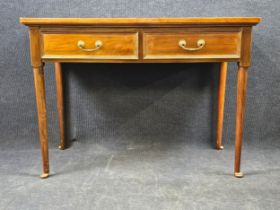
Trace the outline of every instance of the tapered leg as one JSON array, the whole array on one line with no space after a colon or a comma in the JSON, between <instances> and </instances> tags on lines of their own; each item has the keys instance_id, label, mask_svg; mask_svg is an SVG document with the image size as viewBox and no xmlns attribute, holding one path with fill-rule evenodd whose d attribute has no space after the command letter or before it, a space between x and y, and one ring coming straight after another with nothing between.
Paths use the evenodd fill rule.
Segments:
<instances>
[{"instance_id":1,"label":"tapered leg","mask_svg":"<svg viewBox=\"0 0 280 210\"><path fill-rule=\"evenodd\" d=\"M240 171L241 153L242 146L243 130L245 108L245 106L246 88L247 84L248 67L245 67L239 66L238 73L237 95L237 101L236 122L236 130L235 151L235 158L234 175L239 178L243 177L243 173Z\"/></svg>"},{"instance_id":2,"label":"tapered leg","mask_svg":"<svg viewBox=\"0 0 280 210\"><path fill-rule=\"evenodd\" d=\"M222 140L223 125L224 113L224 105L226 88L226 84L227 68L227 62L222 62L220 68L219 84L218 89L218 104L217 111L218 115L217 116L217 120L216 143L216 148L220 150L223 149Z\"/></svg>"},{"instance_id":3,"label":"tapered leg","mask_svg":"<svg viewBox=\"0 0 280 210\"><path fill-rule=\"evenodd\" d=\"M47 178L49 175L49 166L48 149L47 128L46 104L45 96L44 75L43 67L41 66L39 67L33 67L34 79L35 87L36 99L38 116L38 120L39 132L41 148L42 157L43 165L43 173L40 178Z\"/></svg>"},{"instance_id":4,"label":"tapered leg","mask_svg":"<svg viewBox=\"0 0 280 210\"><path fill-rule=\"evenodd\" d=\"M57 101L58 119L59 124L60 136L60 142L59 149L64 150L65 148L65 137L64 114L64 108L63 89L63 85L62 72L61 63L56 62L55 65L55 73L56 83Z\"/></svg>"}]
</instances>

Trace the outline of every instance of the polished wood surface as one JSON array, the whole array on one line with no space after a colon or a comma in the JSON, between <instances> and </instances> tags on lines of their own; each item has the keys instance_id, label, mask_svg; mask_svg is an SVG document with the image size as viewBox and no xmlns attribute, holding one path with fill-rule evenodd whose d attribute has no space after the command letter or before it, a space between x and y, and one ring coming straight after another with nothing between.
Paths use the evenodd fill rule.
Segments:
<instances>
[{"instance_id":1,"label":"polished wood surface","mask_svg":"<svg viewBox=\"0 0 280 210\"><path fill-rule=\"evenodd\" d=\"M168 25L200 25L198 26L205 25L254 25L258 24L262 19L258 17L207 17L187 18L183 17L179 18L27 18L23 17L19 19L21 23L27 25L87 25L99 25L103 26L114 25L146 25L144 26L154 25L154 24L163 26Z\"/></svg>"},{"instance_id":2,"label":"polished wood surface","mask_svg":"<svg viewBox=\"0 0 280 210\"><path fill-rule=\"evenodd\" d=\"M48 34L50 33L43 34L43 41L42 58L77 58L84 59L82 58L103 59L138 59L138 33L108 33L102 32L104 33L88 33L90 34L82 33L68 34L64 33L60 34ZM98 49L94 51L84 51L78 48L77 44L80 40L85 42L85 48L90 49L95 47L95 42L99 40L104 44Z\"/></svg>"},{"instance_id":3,"label":"polished wood surface","mask_svg":"<svg viewBox=\"0 0 280 210\"><path fill-rule=\"evenodd\" d=\"M183 31L169 32L162 33L164 32L145 33L143 34L144 50L144 59L189 59L196 58L194 59L225 58L240 58L240 49L241 31L234 32L230 32L224 31L225 32L205 31L204 30L198 31L193 31L185 32ZM187 44L187 47L193 48L197 48L197 41L201 39L205 40L206 45L201 49L196 51L187 51L181 48L178 44L180 40L185 40Z\"/></svg>"},{"instance_id":4,"label":"polished wood surface","mask_svg":"<svg viewBox=\"0 0 280 210\"><path fill-rule=\"evenodd\" d=\"M241 44L242 42L241 57L239 63L240 66L249 67L251 63L251 58L252 40L252 27L243 27L242 30L242 37Z\"/></svg>"},{"instance_id":5,"label":"polished wood surface","mask_svg":"<svg viewBox=\"0 0 280 210\"><path fill-rule=\"evenodd\" d=\"M248 71L248 67L245 67L239 66L238 73L238 77L237 82L238 80L237 91L237 100L236 105L237 103L236 118L236 130L235 151L235 164L234 169L236 178L237 177L242 177L243 173L240 171L241 155L242 144L243 134L244 117L245 111L245 103L246 91L247 81Z\"/></svg>"},{"instance_id":6,"label":"polished wood surface","mask_svg":"<svg viewBox=\"0 0 280 210\"><path fill-rule=\"evenodd\" d=\"M43 164L43 173L41 174L41 178L47 178L49 175L49 161L48 148L47 125L46 102L45 91L43 63L42 63L40 55L40 35L38 27L30 27L29 32L30 42L31 64L33 68L34 82L37 108L38 118L39 136L41 148L41 152Z\"/></svg>"},{"instance_id":7,"label":"polished wood surface","mask_svg":"<svg viewBox=\"0 0 280 210\"><path fill-rule=\"evenodd\" d=\"M38 115L38 121L43 163L43 179L49 175L48 147L47 132L46 109L43 62L55 62L55 69L57 96L57 103L60 132L60 148L65 149L65 141L63 99L63 83L61 62L120 63L180 63L203 62L221 62L218 95L218 108L216 148L222 150L222 135L227 67L227 62L237 62L239 66L238 71L237 105L236 120L236 135L235 154L234 175L239 178L243 175L240 169L244 118L246 85L248 70L251 63L252 31L252 27L260 22L262 18L254 17L237 17L233 18L20 18L20 22L29 27L30 39L31 63L33 68ZM103 46L97 45L97 41L101 41ZM79 40L83 41L83 45L78 44ZM199 40L203 40L203 45L199 44ZM183 39L185 44L180 44Z\"/></svg>"},{"instance_id":8,"label":"polished wood surface","mask_svg":"<svg viewBox=\"0 0 280 210\"><path fill-rule=\"evenodd\" d=\"M40 139L41 149L43 164L43 173L40 177L44 178L48 177L49 173L48 149L47 128L46 104L45 94L44 79L44 73L42 65L41 67L34 67L33 69L34 79L36 98L38 117L39 135Z\"/></svg>"},{"instance_id":9,"label":"polished wood surface","mask_svg":"<svg viewBox=\"0 0 280 210\"><path fill-rule=\"evenodd\" d=\"M217 118L217 122L216 141L216 148L220 150L221 150L224 148L222 144L222 137L223 127L224 111L225 95L226 91L226 87L227 69L227 62L223 62L220 66L219 78L218 93L218 97Z\"/></svg>"},{"instance_id":10,"label":"polished wood surface","mask_svg":"<svg viewBox=\"0 0 280 210\"><path fill-rule=\"evenodd\" d=\"M58 120L59 125L60 139L59 149L64 150L65 148L65 132L64 113L64 104L63 87L63 83L62 70L61 63L56 62L55 65L55 74L56 86L57 102Z\"/></svg>"}]
</instances>

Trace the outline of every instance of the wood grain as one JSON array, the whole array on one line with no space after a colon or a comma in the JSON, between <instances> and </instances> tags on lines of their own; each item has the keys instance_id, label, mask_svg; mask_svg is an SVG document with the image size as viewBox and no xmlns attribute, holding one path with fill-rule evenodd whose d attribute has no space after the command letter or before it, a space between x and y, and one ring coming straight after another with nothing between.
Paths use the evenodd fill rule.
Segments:
<instances>
[{"instance_id":1,"label":"wood grain","mask_svg":"<svg viewBox=\"0 0 280 210\"><path fill-rule=\"evenodd\" d=\"M33 69L34 79L36 98L38 116L39 136L40 137L41 151L43 163L43 173L40 177L45 178L49 176L49 167L48 148L47 127L46 103L45 93L44 76L43 66L39 67L34 67Z\"/></svg>"},{"instance_id":2,"label":"wood grain","mask_svg":"<svg viewBox=\"0 0 280 210\"><path fill-rule=\"evenodd\" d=\"M87 25L99 25L103 26L124 25L140 25L144 26L155 25L162 25L160 26L169 25L176 25L180 24L189 25L256 25L261 21L261 17L208 17L188 18L184 17L180 18L31 18L21 17L20 20L21 23L27 25L80 25L78 26Z\"/></svg>"},{"instance_id":3,"label":"wood grain","mask_svg":"<svg viewBox=\"0 0 280 210\"><path fill-rule=\"evenodd\" d=\"M218 100L217 105L218 103L217 112L217 122L216 141L216 148L219 149L219 150L224 148L222 144L223 123L224 115L224 107L226 88L227 69L227 62L223 62L220 66L219 82L218 89Z\"/></svg>"},{"instance_id":4,"label":"wood grain","mask_svg":"<svg viewBox=\"0 0 280 210\"><path fill-rule=\"evenodd\" d=\"M30 27L29 30L30 44L31 62L33 69L34 80L37 109L38 120L39 134L41 148L41 152L43 165L43 173L41 174L41 178L45 178L49 176L49 165L48 148L47 125L46 102L45 93L44 76L44 72L43 68L44 64L42 63L40 49L40 36L39 27Z\"/></svg>"},{"instance_id":5,"label":"wood grain","mask_svg":"<svg viewBox=\"0 0 280 210\"><path fill-rule=\"evenodd\" d=\"M221 58L240 58L240 54L241 32L203 32L195 31L191 32L155 33L144 33L144 51L144 59L198 59ZM197 47L197 41L201 39L205 40L206 44L203 48L197 51L187 51L181 48L178 44L180 40L186 40L187 46L193 48Z\"/></svg>"},{"instance_id":6,"label":"wood grain","mask_svg":"<svg viewBox=\"0 0 280 210\"><path fill-rule=\"evenodd\" d=\"M81 34L80 33L74 34L43 34L43 54L42 58L51 58L55 57L66 58L72 58L74 57L82 59L82 58L103 59L138 59L138 33L103 33ZM89 52L84 51L78 48L77 44L79 40L85 41L85 46L87 49L95 47L95 42L98 40L102 41L103 44L101 48L95 51Z\"/></svg>"},{"instance_id":7,"label":"wood grain","mask_svg":"<svg viewBox=\"0 0 280 210\"><path fill-rule=\"evenodd\" d=\"M241 66L245 66L249 67L251 63L251 57L252 39L252 27L243 27L242 30L242 44L241 55L240 64Z\"/></svg>"},{"instance_id":8,"label":"wood grain","mask_svg":"<svg viewBox=\"0 0 280 210\"><path fill-rule=\"evenodd\" d=\"M41 54L40 47L40 34L39 27L29 27L29 33L30 45L30 49L31 65L34 67L38 67L42 66Z\"/></svg>"},{"instance_id":9,"label":"wood grain","mask_svg":"<svg viewBox=\"0 0 280 210\"><path fill-rule=\"evenodd\" d=\"M63 79L62 72L61 63L57 62L55 62L55 74L56 86L57 102L58 118L60 137L60 142L59 149L64 150L65 148L65 132L64 113L64 105L63 86Z\"/></svg>"},{"instance_id":10,"label":"wood grain","mask_svg":"<svg viewBox=\"0 0 280 210\"><path fill-rule=\"evenodd\" d=\"M245 107L246 87L247 85L248 67L245 67L239 66L238 72L237 91L237 100L236 105L237 103L236 114L236 130L235 151L235 160L234 173L236 177L242 177L243 175L241 171L240 172L241 156L243 134L244 121Z\"/></svg>"}]
</instances>

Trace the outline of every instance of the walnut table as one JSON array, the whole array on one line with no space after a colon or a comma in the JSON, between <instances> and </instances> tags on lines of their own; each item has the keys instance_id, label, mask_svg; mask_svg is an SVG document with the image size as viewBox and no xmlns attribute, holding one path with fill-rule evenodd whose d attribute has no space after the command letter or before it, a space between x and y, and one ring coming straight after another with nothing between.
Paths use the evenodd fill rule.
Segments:
<instances>
[{"instance_id":1,"label":"walnut table","mask_svg":"<svg viewBox=\"0 0 280 210\"><path fill-rule=\"evenodd\" d=\"M235 154L234 175L238 177L244 176L240 170L241 152L243 131L246 88L248 70L251 60L252 34L252 27L262 20L257 17L236 17L234 18L20 18L20 22L29 27L30 40L31 62L33 69L38 116L39 132L43 164L43 173L40 177L45 178L49 176L49 165L48 150L46 105L43 67L45 62L54 62L57 94L57 102L60 132L60 149L65 149L63 95L61 62L68 62L117 63L181 63L204 62L220 62L220 75L218 93L218 108L216 149L223 149L222 142L222 134L227 67L227 62L238 62L238 71L236 125Z\"/></svg>"}]
</instances>

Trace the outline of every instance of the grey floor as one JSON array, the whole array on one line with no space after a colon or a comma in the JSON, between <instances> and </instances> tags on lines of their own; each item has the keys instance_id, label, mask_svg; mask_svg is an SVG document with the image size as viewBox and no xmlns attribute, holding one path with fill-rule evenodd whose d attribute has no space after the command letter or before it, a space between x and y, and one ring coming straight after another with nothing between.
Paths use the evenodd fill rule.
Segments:
<instances>
[{"instance_id":1,"label":"grey floor","mask_svg":"<svg viewBox=\"0 0 280 210\"><path fill-rule=\"evenodd\" d=\"M226 0L214 1L196 0L192 1L180 0L143 0L139 1L115 0L84 0L80 1L62 0L33 0L23 1L11 0L7 1L1 0L0 5L1 26L0 47L0 210L73 210L93 209L98 210L221 210L280 210L280 128L280 96L279 92L280 64L279 54L280 44L280 1ZM41 164L40 151L38 141L37 118L33 79L30 63L28 29L19 23L19 17L176 17L188 17L259 16L263 18L263 22L254 28L252 64L249 72L242 165L245 176L242 180L232 177L234 154L233 150L236 106L236 63L229 64L227 87L224 130L225 150L217 151L212 148L208 138L214 139L215 107L218 79L218 66L207 64L200 65L168 64L131 65L101 64L80 65L64 64L66 112L70 129L69 136L79 139L69 149L62 151L56 149L58 134L55 88L53 65L46 64L45 69L51 168L52 176L45 180L40 180Z\"/></svg>"},{"instance_id":2,"label":"grey floor","mask_svg":"<svg viewBox=\"0 0 280 210\"><path fill-rule=\"evenodd\" d=\"M206 145L201 147L195 144L189 144L185 142L147 141L135 141L119 143L112 141L105 143L86 143L81 140L74 142L70 148L64 151L53 148L50 149L50 156L52 176L44 180L38 178L41 168L40 149L26 150L15 149L0 151L0 209L7 210L13 209L28 210L82 209L115 210L131 209L136 210L182 210L191 209L200 210L205 209L209 210L216 209L260 210L265 209L273 210L280 209L280 169L279 162L280 152L279 148L259 148L248 145L244 147L242 168L245 173L245 177L241 179L233 178L232 173L234 152L232 146L225 146L224 151L217 151Z\"/></svg>"}]
</instances>

